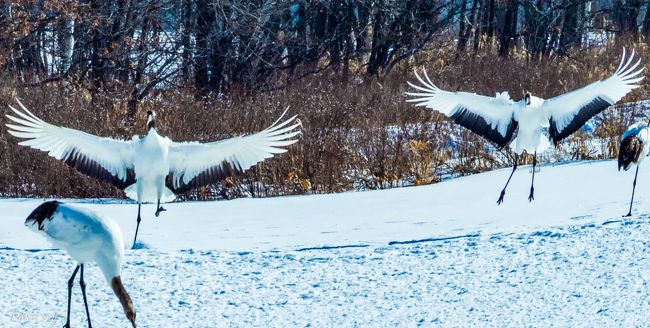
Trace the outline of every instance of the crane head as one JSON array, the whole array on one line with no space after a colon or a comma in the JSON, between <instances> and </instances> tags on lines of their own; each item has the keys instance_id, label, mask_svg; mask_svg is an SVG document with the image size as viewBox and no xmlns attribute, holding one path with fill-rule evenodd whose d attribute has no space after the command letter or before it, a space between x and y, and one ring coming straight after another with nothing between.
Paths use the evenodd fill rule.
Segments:
<instances>
[{"instance_id":1,"label":"crane head","mask_svg":"<svg viewBox=\"0 0 650 328\"><path fill-rule=\"evenodd\" d=\"M154 111L148 111L147 114L147 129L149 130L155 128L155 123L156 115Z\"/></svg>"}]
</instances>

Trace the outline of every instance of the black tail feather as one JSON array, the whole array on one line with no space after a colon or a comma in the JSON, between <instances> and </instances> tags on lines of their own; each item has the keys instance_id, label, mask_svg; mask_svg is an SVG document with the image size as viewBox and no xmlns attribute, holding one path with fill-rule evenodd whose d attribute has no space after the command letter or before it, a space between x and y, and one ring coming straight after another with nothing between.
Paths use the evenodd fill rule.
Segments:
<instances>
[{"instance_id":1,"label":"black tail feather","mask_svg":"<svg viewBox=\"0 0 650 328\"><path fill-rule=\"evenodd\" d=\"M620 146L619 150L618 159L618 171L622 168L627 171L630 167L632 163L637 163L641 154L643 147L642 142L638 139L636 135L630 135L623 139Z\"/></svg>"}]
</instances>

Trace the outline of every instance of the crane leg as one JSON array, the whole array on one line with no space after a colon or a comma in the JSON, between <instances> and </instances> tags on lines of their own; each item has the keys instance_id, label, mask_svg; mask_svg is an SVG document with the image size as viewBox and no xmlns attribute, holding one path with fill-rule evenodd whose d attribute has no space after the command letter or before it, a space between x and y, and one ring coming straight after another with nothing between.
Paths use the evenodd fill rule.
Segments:
<instances>
[{"instance_id":1,"label":"crane leg","mask_svg":"<svg viewBox=\"0 0 650 328\"><path fill-rule=\"evenodd\" d=\"M499 199L497 200L497 204L499 205L503 202L506 190L507 187L517 167L518 156L516 154L515 156L515 162L513 168L509 177L502 191L501 191Z\"/></svg>"},{"instance_id":2,"label":"crane leg","mask_svg":"<svg viewBox=\"0 0 650 328\"><path fill-rule=\"evenodd\" d=\"M532 202L533 199L534 201L534 186L535 170L537 161L536 158L536 153L535 151L534 155L532 172L532 176L530 192L528 200L530 201L528 202Z\"/></svg>"},{"instance_id":3,"label":"crane leg","mask_svg":"<svg viewBox=\"0 0 650 328\"><path fill-rule=\"evenodd\" d=\"M86 294L86 284L83 277L84 271L84 265L82 264L79 266L81 267L80 276L80 286L82 293L86 312L88 323L88 328L92 328L91 320L90 318L89 311Z\"/></svg>"},{"instance_id":4,"label":"crane leg","mask_svg":"<svg viewBox=\"0 0 650 328\"><path fill-rule=\"evenodd\" d=\"M157 212L156 210L155 215L157 217L161 214L159 213L167 210L161 206L160 205L160 199L159 197L157 204Z\"/></svg>"},{"instance_id":5,"label":"crane leg","mask_svg":"<svg viewBox=\"0 0 650 328\"><path fill-rule=\"evenodd\" d=\"M136 243L139 227L141 220L141 204L142 203L138 202L138 207L137 224L134 239L132 249L135 249L136 247Z\"/></svg>"},{"instance_id":6,"label":"crane leg","mask_svg":"<svg viewBox=\"0 0 650 328\"><path fill-rule=\"evenodd\" d=\"M71 276L68 281L68 293L67 314L67 320L65 326L64 324L64 328L70 328L70 320L71 300L71 295L73 283L77 273L80 269L80 265L77 265Z\"/></svg>"},{"instance_id":7,"label":"crane leg","mask_svg":"<svg viewBox=\"0 0 650 328\"><path fill-rule=\"evenodd\" d=\"M627 215L624 216L629 217L630 217L633 204L633 202L635 191L639 166L637 165L635 176L633 183L633 189L632 196L631 198L629 211Z\"/></svg>"}]
</instances>

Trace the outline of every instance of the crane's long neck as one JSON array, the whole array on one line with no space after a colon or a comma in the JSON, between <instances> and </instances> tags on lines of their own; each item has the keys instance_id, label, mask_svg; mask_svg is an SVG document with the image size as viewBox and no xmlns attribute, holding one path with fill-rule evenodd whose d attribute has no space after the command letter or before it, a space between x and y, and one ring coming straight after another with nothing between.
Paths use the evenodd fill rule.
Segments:
<instances>
[{"instance_id":1,"label":"crane's long neck","mask_svg":"<svg viewBox=\"0 0 650 328\"><path fill-rule=\"evenodd\" d=\"M124 310L125 315L130 321L135 328L135 319L136 313L131 299L129 295L122 284L120 276L115 276L111 281L111 286L114 292L118 298Z\"/></svg>"}]
</instances>

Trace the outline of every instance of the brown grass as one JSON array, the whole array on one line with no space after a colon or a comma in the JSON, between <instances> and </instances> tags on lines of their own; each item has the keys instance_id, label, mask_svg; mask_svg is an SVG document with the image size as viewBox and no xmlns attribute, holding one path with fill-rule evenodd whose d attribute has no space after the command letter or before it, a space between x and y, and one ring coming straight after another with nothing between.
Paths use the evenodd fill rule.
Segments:
<instances>
[{"instance_id":1,"label":"brown grass","mask_svg":"<svg viewBox=\"0 0 650 328\"><path fill-rule=\"evenodd\" d=\"M514 157L506 151L499 152L472 133L452 125L441 115L405 103L406 80L414 80L412 72L415 67L426 67L430 77L439 87L451 90L472 90L480 94L493 95L498 91L510 90L512 99L518 100L526 89L539 96L547 97L568 91L611 74L618 64L622 46L617 44L600 49L584 49L562 58L552 57L542 62L529 61L525 53L514 50L510 59L501 59L491 49L457 58L451 49L430 51L395 69L381 80L365 76L352 76L346 80L324 73L301 80L284 89L257 93L246 92L196 99L191 87L160 91L140 104L138 122L134 127L125 122L127 91L92 95L87 90L67 84L53 83L37 87L23 87L7 76L0 79L0 107L5 108L18 96L37 115L49 122L103 136L125 138L144 133L146 110L157 110L159 132L177 141L191 140L210 141L263 129L270 124L290 105L289 115L297 115L305 127L299 141L285 154L259 164L242 176L229 179L215 186L191 192L184 198L195 199L232 198L246 196L260 197L291 194L343 192L347 190L385 188L441 181L443 176L472 174L510 164ZM123 197L122 192L109 185L84 176L43 153L17 145L18 139L0 132L0 196L88 197ZM619 108L601 114L595 132L577 134L541 160L586 159L595 157L586 140L595 136L603 140L605 157L616 156L620 133L632 120L631 115L646 109L623 110ZM645 84L623 101L646 99L650 90ZM646 44L633 44L646 63L650 62ZM0 122L4 128L7 119L0 115Z\"/></svg>"}]
</instances>

